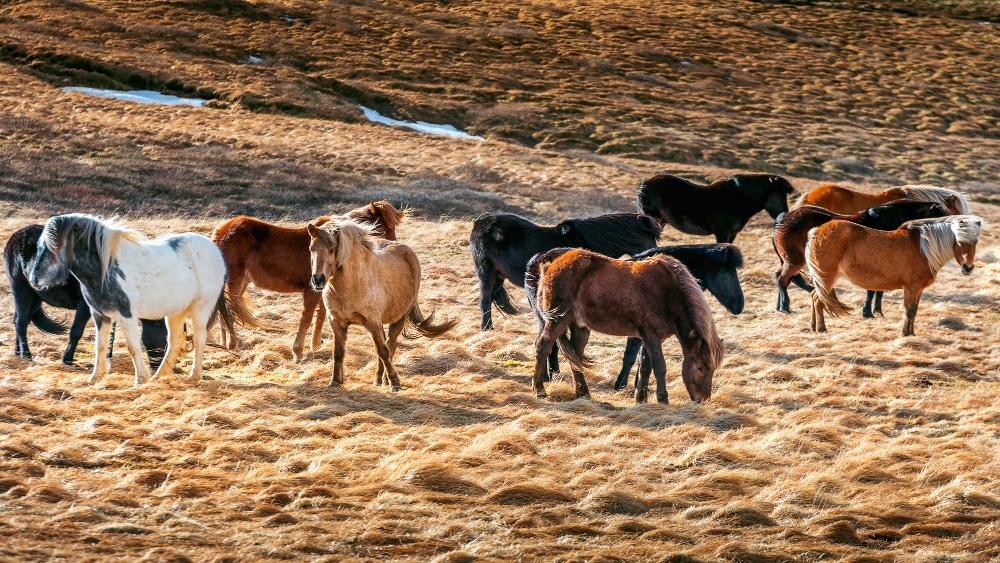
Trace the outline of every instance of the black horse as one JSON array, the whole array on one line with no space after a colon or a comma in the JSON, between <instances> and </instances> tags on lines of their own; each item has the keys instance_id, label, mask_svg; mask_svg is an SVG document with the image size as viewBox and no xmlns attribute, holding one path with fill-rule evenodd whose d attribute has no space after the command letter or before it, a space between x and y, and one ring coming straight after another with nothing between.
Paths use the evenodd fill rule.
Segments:
<instances>
[{"instance_id":1,"label":"black horse","mask_svg":"<svg viewBox=\"0 0 1000 563\"><path fill-rule=\"evenodd\" d=\"M852 215L840 215L820 207L805 205L777 216L771 243L783 265L775 274L779 292L777 310L786 313L790 312L790 301L787 289L790 281L804 290L811 292L813 288L800 273L805 264L805 249L809 231L832 220L844 220L853 222L869 228L881 230L894 230L910 220L948 216L951 212L943 204L932 202L908 200L898 200L886 204L874 206ZM875 313L882 314L881 304L883 292L868 290L863 310L863 318L873 318L873 300Z\"/></svg>"},{"instance_id":2,"label":"black horse","mask_svg":"<svg viewBox=\"0 0 1000 563\"><path fill-rule=\"evenodd\" d=\"M65 284L44 290L37 290L30 285L26 272L28 264L36 254L38 240L43 230L43 225L34 224L15 231L6 243L3 254L6 272L13 296L15 307L14 319L16 336L16 355L25 358L31 358L27 337L28 323L33 323L38 329L51 334L62 334L66 332L66 325L47 316L42 307L43 303L59 308L75 310L75 316L69 331L69 342L62 358L63 363L69 365L73 363L76 349L87 323L91 317L91 311L83 297L78 281L71 276ZM158 367L164 355L167 337L166 323L162 319L154 320L142 320L142 342L147 351L148 359L152 368Z\"/></svg>"},{"instance_id":3,"label":"black horse","mask_svg":"<svg viewBox=\"0 0 1000 563\"><path fill-rule=\"evenodd\" d=\"M574 218L565 220L552 227L539 226L517 215L485 213L476 218L470 237L470 247L480 286L481 330L492 329L492 305L496 305L502 313L515 314L519 311L512 303L504 287L504 279L523 288L527 263L535 254L559 247L585 248L615 258L640 252L655 247L662 230L651 217L630 213L617 213L588 218Z\"/></svg>"},{"instance_id":4,"label":"black horse","mask_svg":"<svg viewBox=\"0 0 1000 563\"><path fill-rule=\"evenodd\" d=\"M731 244L712 244L682 245L660 247L648 250L630 257L630 261L642 260L654 255L663 254L673 257L685 266L703 289L708 290L731 314L740 314L744 307L744 298L737 271L743 267L743 257L738 248ZM528 262L525 284L526 296L533 309L539 272L538 264L551 261L572 248L558 248L535 256ZM621 370L615 384L615 390L624 388L627 384L627 378L641 350L641 338L629 338L627 342ZM549 371L545 381L551 380L551 375L559 371L558 365L550 354L549 361ZM539 319L540 326L543 319Z\"/></svg>"},{"instance_id":5,"label":"black horse","mask_svg":"<svg viewBox=\"0 0 1000 563\"><path fill-rule=\"evenodd\" d=\"M707 186L698 185L678 176L661 174L640 181L637 197L639 212L656 217L665 224L669 223L682 232L699 235L714 235L718 243L732 243L751 217L762 210L766 210L773 219L788 209L787 197L795 191L790 183L780 176L764 174L751 174L735 175Z\"/></svg>"}]
</instances>

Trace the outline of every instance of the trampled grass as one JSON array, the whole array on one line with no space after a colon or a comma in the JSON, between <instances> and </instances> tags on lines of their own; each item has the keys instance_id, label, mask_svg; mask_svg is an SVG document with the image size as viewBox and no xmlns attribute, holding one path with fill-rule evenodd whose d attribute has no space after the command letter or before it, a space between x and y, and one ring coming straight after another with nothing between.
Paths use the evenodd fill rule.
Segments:
<instances>
[{"instance_id":1,"label":"trampled grass","mask_svg":"<svg viewBox=\"0 0 1000 563\"><path fill-rule=\"evenodd\" d=\"M575 401L567 373L550 385L550 399L538 401L530 389L535 321L529 314L495 318L498 331L478 332L477 288L467 242L472 216L481 211L514 211L548 223L567 216L632 209L639 177L670 171L706 181L740 171L735 165L785 172L799 191L838 177L859 188L978 166L980 184L965 185L986 198L997 185L986 159L996 139L920 130L905 112L899 127L835 121L829 108L850 102L865 108L865 96L831 87L830 100L796 97L813 79L799 50L833 50L823 61L860 61L872 53L844 45L880 46L906 78L928 80L923 99L887 82L872 112L921 103L944 109L953 97L976 96L967 116L991 104L989 48L964 55L952 32L973 41L995 31L974 21L873 11L854 27L840 24L855 10L743 2L715 10L664 3L682 15L699 8L693 27L755 34L786 46L778 55L735 49L726 56L749 61L790 97L772 112L752 111L754 99L776 103L764 80L747 84L748 105L702 103L721 89L699 80L671 91L672 102L699 110L661 106L663 119L686 119L667 140L671 150L726 149L733 157L647 159L656 153L593 152L593 145L496 142L522 133L490 132L504 122L543 120L548 135L561 114L537 99L584 109L571 120L596 131L627 131L625 117L601 117L600 88L587 81L569 98L561 81L505 105L474 103L419 73L387 79L375 72L378 49L345 48L358 70L350 85L371 87L399 104L403 85L422 84L406 117L426 118L450 96L498 124L478 143L431 137L407 130L333 120L334 110L254 112L231 98L229 109L143 106L61 92L19 64L0 66L0 237L59 212L116 213L149 235L188 230L204 233L238 212L290 224L385 197L414 211L398 231L423 261L422 307L462 321L444 339L403 341L396 359L405 389L396 395L372 386L375 353L366 333L351 329L344 388L330 388L330 338L302 364L293 362L289 345L300 307L297 296L250 290L258 314L289 328L286 333L242 330L243 346L234 352L209 348L205 379L196 386L181 382L191 356L185 355L175 376L132 389L132 368L122 343L116 343L112 372L95 387L83 385L93 359L90 328L71 368L58 363L66 340L29 329L34 361L13 358L12 295L0 290L0 553L11 560L307 560L812 561L987 561L1000 557L998 470L1000 359L1000 207L974 202L973 210L989 219L971 277L949 264L923 296L914 337L901 338L901 292L887 294L884 319L831 318L827 335L809 333L808 295L792 288L792 315L777 314L769 218L760 214L736 240L748 263L741 273L748 307L736 317L708 298L727 351L710 403L691 404L679 377L679 348L667 340L669 405L641 404L611 389L625 341L596 334L587 350L596 362L587 375L594 401ZM606 32L628 3L530 4L500 20L501 7L380 3L166 2L146 6L62 1L9 3L0 10L9 41L81 52L111 63L163 73L184 44L176 76L219 93L255 76L265 100L285 100L270 89L286 84L293 99L302 72L285 58L320 24L333 38L375 28L401 58L421 56L404 48L414 35L451 41L475 57L506 53L505 42L521 41L520 57L549 33L592 47L563 59L489 69L523 81L511 68L607 76L623 51L650 62L648 84L658 84L655 71L694 57L692 42L653 44ZM935 60L951 57L984 81L958 84L896 59ZM833 83L865 89L880 73L845 69ZM707 241L667 229L663 244ZM859 305L864 293L841 283L845 302ZM270 66L239 65L247 54L268 55ZM877 175L886 160L903 163L900 174ZM370 21L347 22L342 14L382 14ZM336 67L325 50L309 60ZM472 48L457 31L487 40ZM130 47L142 38L157 40L141 52ZM820 157L812 172L791 166ZM851 141L852 151L817 150ZM236 43L256 47L223 56ZM835 18L819 27L816 13Z\"/></svg>"}]
</instances>

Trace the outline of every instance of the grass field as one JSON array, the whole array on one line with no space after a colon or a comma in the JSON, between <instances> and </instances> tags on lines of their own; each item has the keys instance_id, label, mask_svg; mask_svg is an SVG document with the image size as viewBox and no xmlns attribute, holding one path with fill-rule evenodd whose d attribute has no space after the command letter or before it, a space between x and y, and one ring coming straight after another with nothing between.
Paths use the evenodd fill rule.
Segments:
<instances>
[{"instance_id":1,"label":"grass field","mask_svg":"<svg viewBox=\"0 0 1000 563\"><path fill-rule=\"evenodd\" d=\"M84 384L94 357L90 327L71 367L59 363L66 339L29 329L34 361L13 357L12 296L0 290L0 559L163 561L309 560L802 561L988 561L1000 558L1000 405L1000 195L997 76L1000 12L992 2L584 2L485 3L170 1L139 3L52 0L0 2L0 237L59 212L114 213L149 235L188 230L205 233L241 212L292 226L383 197L412 211L397 232L422 260L421 306L461 323L443 339L403 341L396 357L404 389L396 395L372 386L376 356L366 332L350 330L347 385L331 389L331 337L302 364L293 362L290 347L300 299L251 289L256 312L287 332L244 330L238 351L209 348L204 381L195 386L182 382L192 358L185 354L175 375L135 389L124 343L116 343L112 372L93 388ZM830 318L826 335L809 332L808 294L792 288L792 315L777 314L770 218L762 213L739 235L747 309L736 317L708 298L727 351L709 403L691 404L679 376L679 346L665 342L671 405L635 405L630 395L611 390L625 341L596 334L587 350L595 364L587 375L594 401L574 400L568 373L549 386L549 399L537 400L529 387L536 323L529 314L495 318L498 331L478 332L477 287L467 243L473 217L483 211L516 212L548 224L568 216L632 210L639 178L664 171L707 181L746 171L780 172L801 192L829 180L869 191L908 181L932 182L968 191L987 225L970 277L950 263L923 296L913 337L901 338L901 292L887 293L884 319ZM68 85L136 85L213 99L207 108L148 106L61 92ZM396 117L454 124L488 140L460 141L362 122L357 102ZM863 292L840 282L843 300L860 308ZM666 229L663 244L708 241Z\"/></svg>"}]
</instances>

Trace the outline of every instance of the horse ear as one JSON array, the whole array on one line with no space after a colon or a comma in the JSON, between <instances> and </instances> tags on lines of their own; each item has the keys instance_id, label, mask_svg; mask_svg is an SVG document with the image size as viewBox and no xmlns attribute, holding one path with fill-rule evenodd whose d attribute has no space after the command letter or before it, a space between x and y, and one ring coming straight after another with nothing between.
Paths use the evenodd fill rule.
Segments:
<instances>
[{"instance_id":1,"label":"horse ear","mask_svg":"<svg viewBox=\"0 0 1000 563\"><path fill-rule=\"evenodd\" d=\"M948 196L946 203L948 206L953 208L957 208L957 206L958 196L954 194Z\"/></svg>"},{"instance_id":2,"label":"horse ear","mask_svg":"<svg viewBox=\"0 0 1000 563\"><path fill-rule=\"evenodd\" d=\"M319 230L317 226L311 223L310 222L307 226L307 231L311 238L318 238L318 234L317 234Z\"/></svg>"}]
</instances>

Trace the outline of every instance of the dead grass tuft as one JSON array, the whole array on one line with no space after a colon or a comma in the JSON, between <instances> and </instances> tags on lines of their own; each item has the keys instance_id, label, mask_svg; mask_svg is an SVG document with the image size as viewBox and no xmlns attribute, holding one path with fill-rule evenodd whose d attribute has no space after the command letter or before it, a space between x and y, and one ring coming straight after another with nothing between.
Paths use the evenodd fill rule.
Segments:
<instances>
[{"instance_id":1,"label":"dead grass tuft","mask_svg":"<svg viewBox=\"0 0 1000 563\"><path fill-rule=\"evenodd\" d=\"M552 486L545 486L533 483L525 483L502 488L492 493L484 500L489 503L504 505L528 505L541 503L553 504L571 503L575 501L572 496Z\"/></svg>"}]
</instances>

